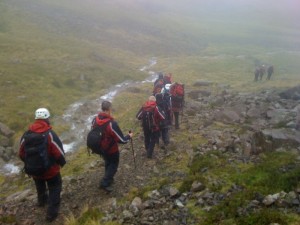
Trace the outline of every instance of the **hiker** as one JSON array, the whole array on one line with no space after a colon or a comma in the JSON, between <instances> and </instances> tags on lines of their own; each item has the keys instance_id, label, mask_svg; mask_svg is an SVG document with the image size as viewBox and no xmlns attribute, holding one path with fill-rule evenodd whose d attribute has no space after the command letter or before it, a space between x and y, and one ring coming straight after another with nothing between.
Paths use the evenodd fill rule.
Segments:
<instances>
[{"instance_id":1,"label":"hiker","mask_svg":"<svg viewBox=\"0 0 300 225\"><path fill-rule=\"evenodd\" d=\"M154 82L153 92L153 96L155 96L158 92L159 94L164 86L163 72L162 74L161 71L158 75L158 77Z\"/></svg>"},{"instance_id":2,"label":"hiker","mask_svg":"<svg viewBox=\"0 0 300 225\"><path fill-rule=\"evenodd\" d=\"M161 109L157 108L156 100L155 96L150 96L149 98L140 109L136 115L137 119L142 121L142 125L144 134L144 139L145 149L147 154L147 158L151 159L152 158L155 145L156 144L159 137L159 122L164 119L165 119L165 116Z\"/></svg>"},{"instance_id":3,"label":"hiker","mask_svg":"<svg viewBox=\"0 0 300 225\"><path fill-rule=\"evenodd\" d=\"M173 83L172 82L171 79L172 81L172 74L170 73L166 74L163 76L164 85L169 84Z\"/></svg>"},{"instance_id":4,"label":"hiker","mask_svg":"<svg viewBox=\"0 0 300 225\"><path fill-rule=\"evenodd\" d=\"M159 128L160 132L159 138L161 137L164 145L163 144L162 149L164 149L168 146L169 142L169 123L167 115L169 111L169 106L167 102L165 100L164 102L163 94L159 93L160 94L156 94L156 103L159 109L164 113L166 119L160 120L159 124ZM158 139L158 142L159 144L159 140Z\"/></svg>"},{"instance_id":5,"label":"hiker","mask_svg":"<svg viewBox=\"0 0 300 225\"><path fill-rule=\"evenodd\" d=\"M170 86L171 105L171 110L174 116L175 124L175 129L179 129L179 112L183 110L184 98L184 85L176 82Z\"/></svg>"},{"instance_id":6,"label":"hiker","mask_svg":"<svg viewBox=\"0 0 300 225\"><path fill-rule=\"evenodd\" d=\"M272 65L268 67L267 72L267 80L271 80L270 79L274 71L274 69L273 65Z\"/></svg>"},{"instance_id":7,"label":"hiker","mask_svg":"<svg viewBox=\"0 0 300 225\"><path fill-rule=\"evenodd\" d=\"M107 101L103 101L101 105L102 112L99 112L92 122L92 129L96 126L102 126L105 124L107 124L104 130L103 136L100 141L100 145L104 152L100 156L104 159L105 163L105 172L103 177L100 182L99 187L104 190L108 192L113 191L112 184L114 180L114 176L117 171L119 163L120 154L118 146L118 143L125 144L129 142L133 135L133 133L129 131L128 135L124 136L120 128L117 123L112 116L112 106L111 102Z\"/></svg>"},{"instance_id":8,"label":"hiker","mask_svg":"<svg viewBox=\"0 0 300 225\"><path fill-rule=\"evenodd\" d=\"M62 143L57 134L53 131L49 121L50 113L47 108L40 108L35 111L35 122L29 126L29 130L24 133L20 141L19 156L25 164L25 172L31 176L34 180L38 198L37 207L44 207L47 203L48 205L46 216L46 221L51 222L57 218L59 210L61 197L60 196L62 188L62 180L59 168L64 166L66 162L64 155L64 151ZM44 151L46 157L40 158L40 152Z\"/></svg>"},{"instance_id":9,"label":"hiker","mask_svg":"<svg viewBox=\"0 0 300 225\"><path fill-rule=\"evenodd\" d=\"M257 66L254 72L254 76L255 75L254 81L258 81L259 76L260 72L259 66L258 68Z\"/></svg>"},{"instance_id":10,"label":"hiker","mask_svg":"<svg viewBox=\"0 0 300 225\"><path fill-rule=\"evenodd\" d=\"M266 71L265 66L266 65L261 65L259 69L259 75L261 81Z\"/></svg>"}]
</instances>

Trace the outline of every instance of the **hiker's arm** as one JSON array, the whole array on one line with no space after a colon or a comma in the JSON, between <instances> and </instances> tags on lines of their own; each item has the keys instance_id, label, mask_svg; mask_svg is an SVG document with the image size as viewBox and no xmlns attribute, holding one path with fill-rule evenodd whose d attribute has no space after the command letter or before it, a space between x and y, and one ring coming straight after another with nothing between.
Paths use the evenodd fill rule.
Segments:
<instances>
[{"instance_id":1,"label":"hiker's arm","mask_svg":"<svg viewBox=\"0 0 300 225\"><path fill-rule=\"evenodd\" d=\"M112 132L112 135L115 141L119 143L124 144L128 143L129 139L130 141L130 136L128 135L124 136L120 128L116 122L114 121L113 120L110 124Z\"/></svg>"},{"instance_id":2,"label":"hiker's arm","mask_svg":"<svg viewBox=\"0 0 300 225\"><path fill-rule=\"evenodd\" d=\"M161 108L157 106L156 105L156 109L155 109L160 120L164 120L165 118L165 114Z\"/></svg>"},{"instance_id":3,"label":"hiker's arm","mask_svg":"<svg viewBox=\"0 0 300 225\"><path fill-rule=\"evenodd\" d=\"M65 160L63 147L62 143L54 131L52 131L49 133L50 139L50 153L55 159L57 164L58 164L62 167L66 164L66 160Z\"/></svg>"},{"instance_id":4,"label":"hiker's arm","mask_svg":"<svg viewBox=\"0 0 300 225\"><path fill-rule=\"evenodd\" d=\"M19 153L19 157L23 162L25 157L24 144L25 144L24 135L23 135L20 140L20 145L18 155Z\"/></svg>"},{"instance_id":5,"label":"hiker's arm","mask_svg":"<svg viewBox=\"0 0 300 225\"><path fill-rule=\"evenodd\" d=\"M142 111L143 111L141 107L140 109L136 115L136 118L139 120L143 119L142 118Z\"/></svg>"}]
</instances>

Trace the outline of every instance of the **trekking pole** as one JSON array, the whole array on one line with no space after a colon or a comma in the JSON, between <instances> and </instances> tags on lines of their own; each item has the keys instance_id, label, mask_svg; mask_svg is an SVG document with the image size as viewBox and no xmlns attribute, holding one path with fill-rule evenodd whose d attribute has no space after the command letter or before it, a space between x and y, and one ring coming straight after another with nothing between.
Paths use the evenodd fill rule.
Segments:
<instances>
[{"instance_id":1,"label":"trekking pole","mask_svg":"<svg viewBox=\"0 0 300 225\"><path fill-rule=\"evenodd\" d=\"M136 165L135 154L133 146L133 140L134 139L130 138L132 153L133 154L134 166L136 170ZM131 130L128 132L131 133Z\"/></svg>"}]
</instances>

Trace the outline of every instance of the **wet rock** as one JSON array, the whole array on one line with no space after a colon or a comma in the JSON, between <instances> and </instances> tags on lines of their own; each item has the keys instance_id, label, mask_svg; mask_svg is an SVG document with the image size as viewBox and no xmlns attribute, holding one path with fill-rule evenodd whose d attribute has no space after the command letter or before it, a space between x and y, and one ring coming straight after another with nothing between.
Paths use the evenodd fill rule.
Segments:
<instances>
[{"instance_id":1,"label":"wet rock","mask_svg":"<svg viewBox=\"0 0 300 225\"><path fill-rule=\"evenodd\" d=\"M7 137L11 137L14 133L14 131L9 128L9 127L4 124L0 122L0 134L1 134Z\"/></svg>"},{"instance_id":2,"label":"wet rock","mask_svg":"<svg viewBox=\"0 0 300 225\"><path fill-rule=\"evenodd\" d=\"M183 203L178 199L175 200L175 205L180 208L184 208L185 207Z\"/></svg>"},{"instance_id":3,"label":"wet rock","mask_svg":"<svg viewBox=\"0 0 300 225\"><path fill-rule=\"evenodd\" d=\"M215 111L214 114L214 119L218 121L221 121L225 123L231 123L238 122L240 121L240 117L236 112L226 109L222 109L224 110Z\"/></svg>"},{"instance_id":4,"label":"wet rock","mask_svg":"<svg viewBox=\"0 0 300 225\"><path fill-rule=\"evenodd\" d=\"M9 146L9 138L5 136L0 135L0 146L7 147Z\"/></svg>"},{"instance_id":5,"label":"wet rock","mask_svg":"<svg viewBox=\"0 0 300 225\"><path fill-rule=\"evenodd\" d=\"M296 86L296 87L291 88L281 92L280 94L279 92L279 96L284 99L287 99L300 100L300 86Z\"/></svg>"},{"instance_id":6,"label":"wet rock","mask_svg":"<svg viewBox=\"0 0 300 225\"><path fill-rule=\"evenodd\" d=\"M270 121L270 123L275 125L280 126L278 125L285 126L291 119L292 121L292 112L290 110L284 109L274 109L272 110L268 110L267 113L267 117Z\"/></svg>"},{"instance_id":7,"label":"wet rock","mask_svg":"<svg viewBox=\"0 0 300 225\"><path fill-rule=\"evenodd\" d=\"M133 216L133 215L130 211L126 210L125 209L122 213L123 218L124 220L128 220L132 218Z\"/></svg>"},{"instance_id":8,"label":"wet rock","mask_svg":"<svg viewBox=\"0 0 300 225\"><path fill-rule=\"evenodd\" d=\"M179 193L179 192L176 188L170 187L169 189L169 193L170 197L174 197L178 195Z\"/></svg>"},{"instance_id":9,"label":"wet rock","mask_svg":"<svg viewBox=\"0 0 300 225\"><path fill-rule=\"evenodd\" d=\"M17 192L11 195L6 198L6 201L18 201L26 199L32 198L35 193L30 189L28 189L23 191Z\"/></svg>"},{"instance_id":10,"label":"wet rock","mask_svg":"<svg viewBox=\"0 0 300 225\"><path fill-rule=\"evenodd\" d=\"M279 193L272 195L268 195L264 198L263 203L265 206L269 206L276 202L277 201L279 197Z\"/></svg>"},{"instance_id":11,"label":"wet rock","mask_svg":"<svg viewBox=\"0 0 300 225\"><path fill-rule=\"evenodd\" d=\"M141 207L142 209L142 201L140 197L135 197L131 203L131 205L136 207L140 209Z\"/></svg>"},{"instance_id":12,"label":"wet rock","mask_svg":"<svg viewBox=\"0 0 300 225\"><path fill-rule=\"evenodd\" d=\"M201 182L195 181L194 181L191 187L191 192L197 192L202 191L206 188L205 185L204 186Z\"/></svg>"}]
</instances>

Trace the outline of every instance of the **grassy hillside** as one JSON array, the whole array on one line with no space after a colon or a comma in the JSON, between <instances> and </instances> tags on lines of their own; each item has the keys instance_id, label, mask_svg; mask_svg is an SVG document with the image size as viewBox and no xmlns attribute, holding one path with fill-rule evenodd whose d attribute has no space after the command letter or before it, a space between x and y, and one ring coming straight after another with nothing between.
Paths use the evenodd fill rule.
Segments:
<instances>
[{"instance_id":1,"label":"grassy hillside","mask_svg":"<svg viewBox=\"0 0 300 225\"><path fill-rule=\"evenodd\" d=\"M268 0L263 2L242 0L238 1L230 0L220 2L219 0L202 1L190 0L183 1L163 0L85 0L1 0L0 8L0 121L21 132L33 118L35 108L43 106L48 107L54 116L60 116L69 105L80 99L95 98L103 94L109 86L127 80L141 80L148 75L138 70L145 65L152 56L157 57L158 62L153 71L173 72L174 80L186 83L189 89L196 80L208 80L221 84L229 85L236 90L246 92L253 92L271 88L284 88L299 84L300 37L299 16L289 3L293 0L275 2ZM176 158L166 159L168 170L191 171L190 175L184 180L178 180L174 185L185 189L195 178L193 172L198 171L214 158L219 157L219 162L212 166L212 176L229 177L220 189L225 189L234 182L242 184L248 182L249 190L246 194L250 196L255 188L267 194L284 189L288 191L297 184L292 182L283 186L279 184L267 190L263 184L270 181L273 171L254 165L238 165L245 174L244 178L229 165L221 171L216 168L226 159L214 153L197 158L191 168L188 167L188 155L183 155L179 164ZM114 115L123 129L132 129L139 135L139 125L134 118L135 113L151 92L151 83L142 87L122 92L114 101ZM238 196L230 202L225 202L221 209L216 207L208 215L202 216L204 212L194 211L196 215L208 224L218 218L219 212L225 209L228 217L223 224L234 224L230 219L236 216L230 212L239 206L246 197ZM84 165L93 160L87 157L82 147L63 171L63 176L86 173ZM275 73L271 81L253 82L253 70L257 64L274 64ZM293 155L277 154L264 162L277 168L293 161ZM185 143L190 142L187 131L171 137L180 142ZM249 173L266 178L260 183L246 177ZM275 215L272 210L258 215L262 218ZM291 171L291 178L296 177L297 169ZM197 137L191 145L204 141ZM244 220L236 224L247 224ZM284 219L285 215L278 216Z\"/></svg>"},{"instance_id":2,"label":"grassy hillside","mask_svg":"<svg viewBox=\"0 0 300 225\"><path fill-rule=\"evenodd\" d=\"M209 79L214 81L225 82L235 87L251 86L253 69L257 62L274 64L277 83L267 84L267 86L282 86L282 79L297 79L299 68L299 32L296 13L288 14L287 8L278 3L269 8L267 3L229 1L225 3L218 3L214 1L196 1L190 0L186 2L129 0L108 1L50 0L5 0L0 2L0 81L1 89L0 112L1 120L15 130L22 129L31 120L34 109L41 106L49 107L54 115L60 115L69 104L79 99L98 95L111 85L129 79L142 79L147 75L139 72L138 68L146 64L150 57L155 56L159 58L158 64L155 69L173 73L175 78L183 82L190 82L195 79Z\"/></svg>"}]
</instances>

